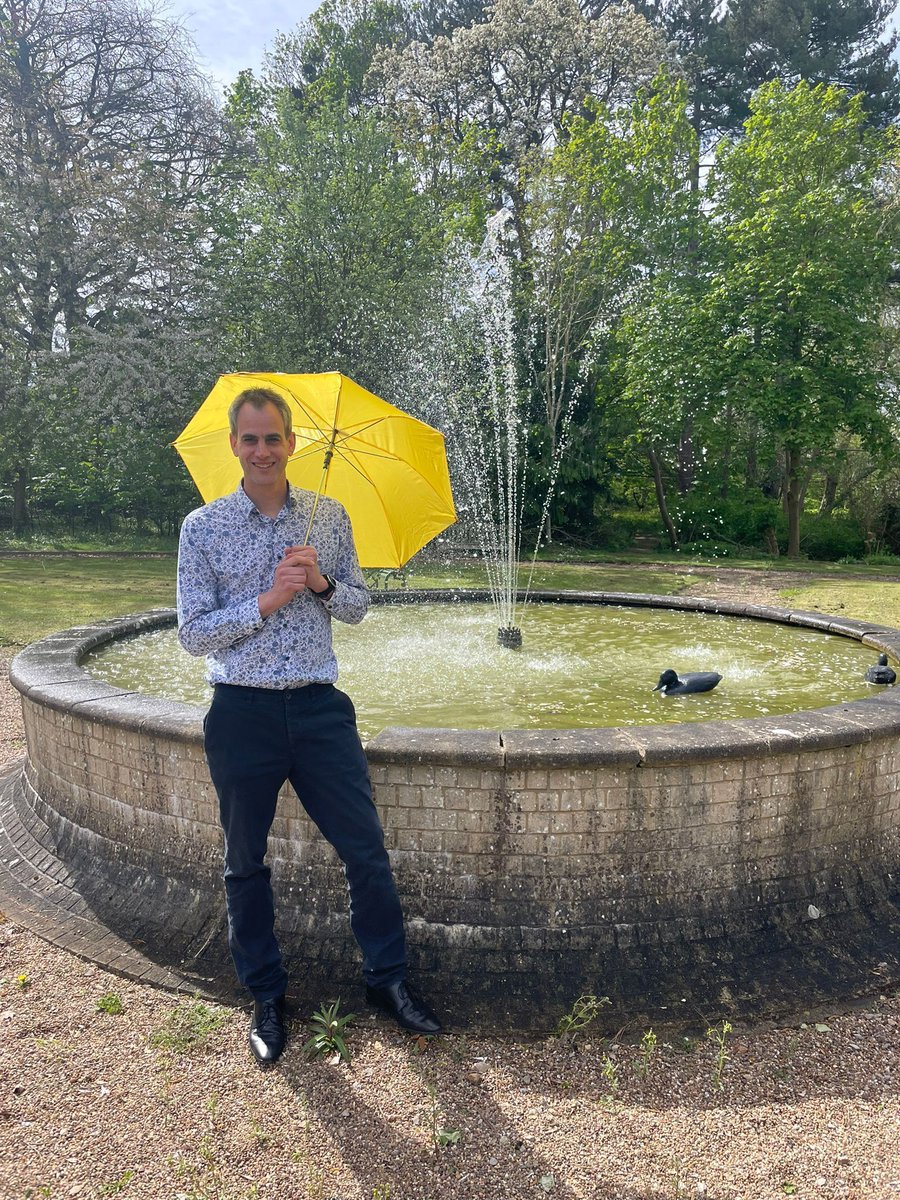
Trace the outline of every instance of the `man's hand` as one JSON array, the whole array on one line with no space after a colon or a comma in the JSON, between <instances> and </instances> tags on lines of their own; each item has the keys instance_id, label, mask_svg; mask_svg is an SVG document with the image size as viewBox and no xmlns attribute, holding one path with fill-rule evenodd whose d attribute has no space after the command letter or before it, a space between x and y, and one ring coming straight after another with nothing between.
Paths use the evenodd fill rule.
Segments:
<instances>
[{"instance_id":1,"label":"man's hand","mask_svg":"<svg viewBox=\"0 0 900 1200\"><path fill-rule=\"evenodd\" d=\"M266 617L276 610L291 602L295 596L309 588L315 592L324 591L328 585L317 565L317 552L313 546L292 546L285 549L281 560L276 567L273 584L270 589L259 596L259 607L261 616Z\"/></svg>"}]
</instances>

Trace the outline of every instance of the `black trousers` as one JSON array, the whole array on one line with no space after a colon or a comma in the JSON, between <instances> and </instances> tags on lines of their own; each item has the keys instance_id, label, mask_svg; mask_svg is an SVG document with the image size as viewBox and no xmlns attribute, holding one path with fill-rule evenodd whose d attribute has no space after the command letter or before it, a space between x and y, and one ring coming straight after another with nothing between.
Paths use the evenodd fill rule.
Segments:
<instances>
[{"instance_id":1,"label":"black trousers","mask_svg":"<svg viewBox=\"0 0 900 1200\"><path fill-rule=\"evenodd\" d=\"M335 849L343 863L349 890L351 927L362 951L364 977L374 987L405 977L406 963L402 913L384 843L383 830L372 797L367 764L356 727L355 712L349 697L329 683L282 691L217 684L204 725L206 758L219 800L220 818L225 837L225 881L230 948L239 980L260 1001L274 998L285 992L287 976L274 932L274 901L265 856L279 790L288 779L312 821Z\"/></svg>"}]
</instances>

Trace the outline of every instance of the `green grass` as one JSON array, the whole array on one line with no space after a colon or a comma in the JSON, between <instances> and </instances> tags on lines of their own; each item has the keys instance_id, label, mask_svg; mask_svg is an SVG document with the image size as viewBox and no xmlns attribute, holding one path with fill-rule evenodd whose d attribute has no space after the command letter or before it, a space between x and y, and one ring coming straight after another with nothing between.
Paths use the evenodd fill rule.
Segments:
<instances>
[{"instance_id":1,"label":"green grass","mask_svg":"<svg viewBox=\"0 0 900 1200\"><path fill-rule=\"evenodd\" d=\"M205 1047L211 1034L219 1030L228 1017L226 1011L206 1004L198 999L183 1000L169 1012L165 1020L150 1035L150 1046L177 1054L185 1054Z\"/></svg>"},{"instance_id":2,"label":"green grass","mask_svg":"<svg viewBox=\"0 0 900 1200\"><path fill-rule=\"evenodd\" d=\"M640 591L674 595L697 580L688 573L669 570L661 566L595 562L589 563L537 563L531 586L537 590ZM485 587L487 583L485 571L480 565L455 564L444 567L431 564L409 570L409 586L417 588L442 587ZM520 584L525 587L531 564L523 564L520 573Z\"/></svg>"},{"instance_id":3,"label":"green grass","mask_svg":"<svg viewBox=\"0 0 900 1200\"><path fill-rule=\"evenodd\" d=\"M52 555L20 556L0 554L0 647L18 648L52 632L98 619L175 604L175 557L153 558L108 556Z\"/></svg>"},{"instance_id":4,"label":"green grass","mask_svg":"<svg viewBox=\"0 0 900 1200\"><path fill-rule=\"evenodd\" d=\"M814 609L826 612L900 628L900 583L867 578L838 580L824 579L808 585L787 589L781 593L790 607L802 610Z\"/></svg>"}]
</instances>

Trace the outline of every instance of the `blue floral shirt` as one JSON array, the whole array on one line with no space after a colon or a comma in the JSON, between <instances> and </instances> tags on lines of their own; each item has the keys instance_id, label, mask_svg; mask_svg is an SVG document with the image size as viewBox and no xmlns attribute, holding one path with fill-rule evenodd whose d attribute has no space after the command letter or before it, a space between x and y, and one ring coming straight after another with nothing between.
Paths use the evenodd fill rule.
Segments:
<instances>
[{"instance_id":1,"label":"blue floral shirt","mask_svg":"<svg viewBox=\"0 0 900 1200\"><path fill-rule=\"evenodd\" d=\"M178 636L183 647L192 655L208 655L208 681L276 689L296 688L314 682L336 682L338 670L332 643L331 616L353 625L362 620L368 609L369 597L357 558L349 517L340 503L320 496L310 540L317 550L319 570L335 578L336 590L326 602L307 590L265 618L259 613L258 596L272 586L275 569L286 547L304 544L314 494L290 485L285 505L275 519L262 515L240 486L234 492L188 514L181 529L178 562Z\"/></svg>"}]
</instances>

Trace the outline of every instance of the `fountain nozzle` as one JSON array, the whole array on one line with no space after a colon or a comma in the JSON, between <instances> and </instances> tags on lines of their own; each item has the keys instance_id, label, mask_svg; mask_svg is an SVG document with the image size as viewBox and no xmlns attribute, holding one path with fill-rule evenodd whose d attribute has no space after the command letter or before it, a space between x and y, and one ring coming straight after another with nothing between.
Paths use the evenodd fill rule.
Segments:
<instances>
[{"instance_id":1,"label":"fountain nozzle","mask_svg":"<svg viewBox=\"0 0 900 1200\"><path fill-rule=\"evenodd\" d=\"M497 639L499 646L510 649L520 649L522 645L522 633L520 628L516 627L503 627L498 629Z\"/></svg>"}]
</instances>

